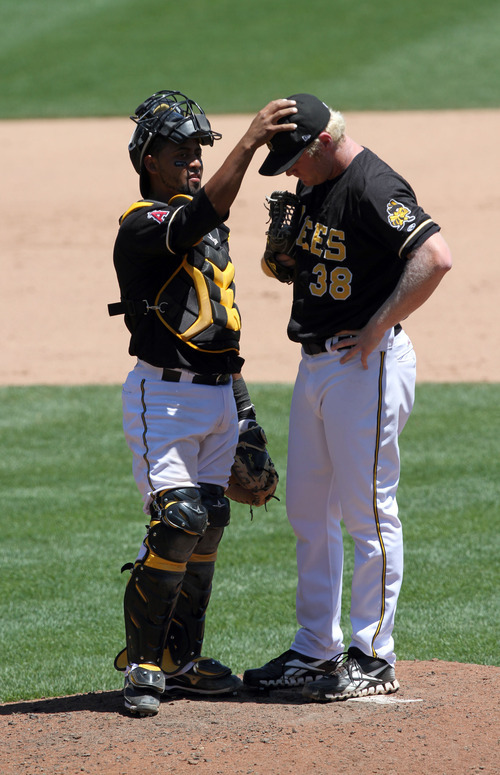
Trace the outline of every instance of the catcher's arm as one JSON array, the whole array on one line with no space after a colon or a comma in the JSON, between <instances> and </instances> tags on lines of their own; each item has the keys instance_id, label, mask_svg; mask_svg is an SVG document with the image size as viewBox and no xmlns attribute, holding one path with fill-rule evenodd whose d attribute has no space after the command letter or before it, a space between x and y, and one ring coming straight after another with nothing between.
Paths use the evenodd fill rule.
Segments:
<instances>
[{"instance_id":1,"label":"catcher's arm","mask_svg":"<svg viewBox=\"0 0 500 775\"><path fill-rule=\"evenodd\" d=\"M226 496L235 501L257 507L266 504L274 495L279 479L278 474L267 450L267 438L265 432L256 420L255 409L252 403L244 379L239 375L233 375L233 391L237 408L240 432L230 477L226 491Z\"/></svg>"},{"instance_id":2,"label":"catcher's arm","mask_svg":"<svg viewBox=\"0 0 500 775\"><path fill-rule=\"evenodd\" d=\"M266 198L270 221L269 227L266 233L267 237L265 249L261 264L264 271L268 276L273 276L281 282L288 283L293 282L295 262L293 255L295 244L299 231L299 227L302 208L299 198L293 193L286 191L276 191Z\"/></svg>"}]
</instances>

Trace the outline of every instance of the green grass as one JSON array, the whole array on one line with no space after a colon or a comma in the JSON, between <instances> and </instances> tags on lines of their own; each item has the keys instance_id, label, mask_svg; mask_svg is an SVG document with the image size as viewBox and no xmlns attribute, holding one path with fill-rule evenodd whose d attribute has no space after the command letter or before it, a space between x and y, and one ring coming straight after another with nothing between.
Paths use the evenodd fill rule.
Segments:
<instances>
[{"instance_id":1,"label":"green grass","mask_svg":"<svg viewBox=\"0 0 500 775\"><path fill-rule=\"evenodd\" d=\"M499 107L500 60L497 47L500 34L500 7L497 0L441 0L427 0L403 5L397 0L351 2L347 0L289 0L238 2L231 0L190 0L189 4L162 2L149 9L131 0L45 0L2 0L0 118L118 115L128 115L147 95L160 88L176 88L199 100L208 113L255 111L272 98L302 91L311 91L342 110Z\"/></svg>"},{"instance_id":2,"label":"green grass","mask_svg":"<svg viewBox=\"0 0 500 775\"><path fill-rule=\"evenodd\" d=\"M0 461L0 700L5 701L121 688L121 676L113 668L114 655L123 647L122 599L127 575L119 573L123 563L133 560L143 536L145 519L131 472L131 460L122 434L120 387L35 387L0 388L0 431L2 454ZM416 407L401 440L403 473L399 497L406 542L406 568L395 633L399 659L431 659L499 665L498 640L498 505L499 499L498 456L500 384L418 386ZM293 536L286 520L284 498L287 419L291 393L290 386L253 385L250 392L269 437L271 453L281 474L279 497L266 509L255 509L252 521L247 507L233 503L231 524L221 546L207 625L205 651L230 664L236 672L257 665L288 647L296 628L294 602L296 577ZM352 572L352 546L347 538L343 625L348 638L349 583Z\"/></svg>"},{"instance_id":3,"label":"green grass","mask_svg":"<svg viewBox=\"0 0 500 775\"><path fill-rule=\"evenodd\" d=\"M408 658L429 659L437 655L442 659L500 665L499 636L500 573L499 568L499 517L500 485L498 475L500 418L499 410L500 385L427 385L420 388L416 407L402 438L402 485L399 498L406 539L406 573L400 600L397 639L398 649Z\"/></svg>"}]
</instances>

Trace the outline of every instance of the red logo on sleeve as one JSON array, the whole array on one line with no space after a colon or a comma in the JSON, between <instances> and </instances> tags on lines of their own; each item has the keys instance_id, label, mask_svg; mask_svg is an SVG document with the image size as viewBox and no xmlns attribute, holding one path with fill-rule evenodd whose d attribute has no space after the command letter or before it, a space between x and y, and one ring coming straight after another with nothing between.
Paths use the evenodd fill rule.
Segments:
<instances>
[{"instance_id":1,"label":"red logo on sleeve","mask_svg":"<svg viewBox=\"0 0 500 775\"><path fill-rule=\"evenodd\" d=\"M161 210L155 210L147 213L147 217L155 220L159 224L163 223L165 219L170 215L169 211Z\"/></svg>"}]
</instances>

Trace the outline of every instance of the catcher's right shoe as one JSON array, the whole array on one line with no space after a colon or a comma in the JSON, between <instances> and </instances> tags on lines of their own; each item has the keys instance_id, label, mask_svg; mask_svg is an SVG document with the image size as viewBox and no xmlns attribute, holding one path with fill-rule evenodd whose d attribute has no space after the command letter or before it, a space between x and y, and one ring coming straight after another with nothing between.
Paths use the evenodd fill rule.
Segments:
<instances>
[{"instance_id":1,"label":"catcher's right shoe","mask_svg":"<svg viewBox=\"0 0 500 775\"><path fill-rule=\"evenodd\" d=\"M125 706L132 714L136 714L142 716L157 715L160 705L160 698L165 688L165 678L161 668L148 664L141 664L128 667L126 673L123 693Z\"/></svg>"},{"instance_id":2,"label":"catcher's right shoe","mask_svg":"<svg viewBox=\"0 0 500 775\"><path fill-rule=\"evenodd\" d=\"M323 660L303 655L294 650L290 649L260 668L245 670L243 677L243 682L246 687L256 689L266 689L276 687L293 687L316 681L334 670L337 665L330 660Z\"/></svg>"},{"instance_id":3,"label":"catcher's right shoe","mask_svg":"<svg viewBox=\"0 0 500 775\"><path fill-rule=\"evenodd\" d=\"M346 654L339 655L337 671L312 684L303 687L302 694L305 698L318 702L331 702L358 697L394 693L399 689L399 683L396 678L394 668L382 659L374 659L364 654L357 647L351 647Z\"/></svg>"},{"instance_id":4,"label":"catcher's right shoe","mask_svg":"<svg viewBox=\"0 0 500 775\"><path fill-rule=\"evenodd\" d=\"M230 668L211 658L197 657L188 668L174 674L165 674L165 692L176 692L205 695L236 694L242 683L238 676L233 674Z\"/></svg>"}]
</instances>

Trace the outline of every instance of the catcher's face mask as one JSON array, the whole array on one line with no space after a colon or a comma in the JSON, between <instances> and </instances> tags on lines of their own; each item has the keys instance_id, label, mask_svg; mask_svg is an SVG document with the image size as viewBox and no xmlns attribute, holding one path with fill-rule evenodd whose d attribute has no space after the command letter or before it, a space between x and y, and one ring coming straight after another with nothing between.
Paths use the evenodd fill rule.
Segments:
<instances>
[{"instance_id":1,"label":"catcher's face mask","mask_svg":"<svg viewBox=\"0 0 500 775\"><path fill-rule=\"evenodd\" d=\"M326 127L330 119L330 110L326 104L311 94L296 94L286 98L296 101L297 112L292 118L288 116L280 119L278 123L288 123L292 120L298 127L293 131L276 133L268 144L270 152L258 172L265 176L273 176L283 173L295 163L307 146L311 144Z\"/></svg>"},{"instance_id":2,"label":"catcher's face mask","mask_svg":"<svg viewBox=\"0 0 500 775\"><path fill-rule=\"evenodd\" d=\"M143 166L143 160L153 140L159 136L180 145L186 138L198 139L201 145L213 145L215 139L221 139L221 134L213 131L203 110L198 104L178 91L159 91L140 104L131 118L137 125L130 140L128 148L132 164L140 176L140 185L141 193L145 196L148 179Z\"/></svg>"}]
</instances>

